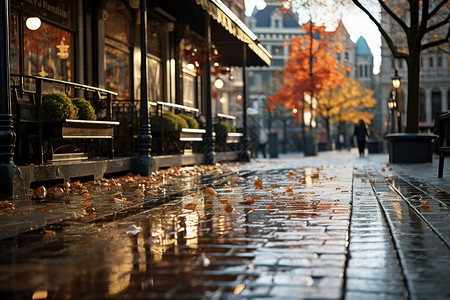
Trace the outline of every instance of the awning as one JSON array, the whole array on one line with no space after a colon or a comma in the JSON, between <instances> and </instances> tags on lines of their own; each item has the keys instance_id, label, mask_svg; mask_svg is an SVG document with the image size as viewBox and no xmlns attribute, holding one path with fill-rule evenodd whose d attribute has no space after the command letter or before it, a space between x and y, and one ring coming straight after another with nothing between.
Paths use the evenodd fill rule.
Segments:
<instances>
[{"instance_id":1,"label":"awning","mask_svg":"<svg viewBox=\"0 0 450 300\"><path fill-rule=\"evenodd\" d=\"M243 45L247 45L249 49L247 52L246 62L247 66L261 66L270 65L271 61L271 55L259 42L255 34L225 5L219 0L152 0L148 3L153 10L160 13L162 18L166 17L170 20L189 25L190 29L202 36L205 34L205 13L211 17L211 31L212 41L217 47L221 56L221 61L228 66L241 66L244 64L243 55Z\"/></svg>"},{"instance_id":2,"label":"awning","mask_svg":"<svg viewBox=\"0 0 450 300\"><path fill-rule=\"evenodd\" d=\"M250 49L265 63L270 66L271 60L271 56L269 52L260 44L257 37L230 9L219 0L195 0L208 14L220 24L231 34L235 37L242 42L247 44Z\"/></svg>"}]
</instances>

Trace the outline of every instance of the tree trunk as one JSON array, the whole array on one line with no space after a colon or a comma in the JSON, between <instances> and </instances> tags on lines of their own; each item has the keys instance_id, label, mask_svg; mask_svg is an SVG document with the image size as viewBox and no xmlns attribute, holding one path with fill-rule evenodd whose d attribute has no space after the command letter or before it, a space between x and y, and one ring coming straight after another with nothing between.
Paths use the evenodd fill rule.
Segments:
<instances>
[{"instance_id":1,"label":"tree trunk","mask_svg":"<svg viewBox=\"0 0 450 300\"><path fill-rule=\"evenodd\" d=\"M327 141L330 141L330 122L329 118L324 118L325 123L326 127L327 137Z\"/></svg>"},{"instance_id":2,"label":"tree trunk","mask_svg":"<svg viewBox=\"0 0 450 300\"><path fill-rule=\"evenodd\" d=\"M409 47L410 52L409 56L407 60L408 66L408 84L407 91L408 89L407 108L407 119L406 132L411 133L418 133L419 131L420 102L420 64L421 58L420 45L417 47Z\"/></svg>"}]
</instances>

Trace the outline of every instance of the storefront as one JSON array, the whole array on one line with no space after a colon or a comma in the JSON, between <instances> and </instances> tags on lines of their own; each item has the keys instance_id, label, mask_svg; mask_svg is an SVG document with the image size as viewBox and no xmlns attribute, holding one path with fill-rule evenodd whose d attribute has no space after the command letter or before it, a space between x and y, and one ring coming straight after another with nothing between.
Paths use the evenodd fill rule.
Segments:
<instances>
[{"instance_id":1,"label":"storefront","mask_svg":"<svg viewBox=\"0 0 450 300\"><path fill-rule=\"evenodd\" d=\"M9 20L9 38L8 73L25 77L24 87L33 89L29 76L79 83L113 92L112 119L122 123L116 130L116 153L120 155L137 156L145 138L140 138L150 116L155 113L155 105L148 105L159 101L181 105L199 110L199 115L204 117L207 134L211 134L211 110L211 74L228 72L230 66L263 65L270 64L270 56L244 24L219 0L153 0L148 2L141 0L108 0L100 1L80 0L76 1L62 0L11 0L2 9ZM53 84L43 84L41 93L60 91L74 97L90 93ZM0 115L13 115L11 104L5 99L1 99L5 104ZM141 107L148 107L148 116L142 118ZM142 14L142 5L146 6L146 19ZM5 124L4 132L11 131ZM142 20L147 20L145 27ZM141 76L146 69L146 76ZM7 157L9 150L4 150ZM147 91L142 93L141 87Z\"/></svg>"}]
</instances>

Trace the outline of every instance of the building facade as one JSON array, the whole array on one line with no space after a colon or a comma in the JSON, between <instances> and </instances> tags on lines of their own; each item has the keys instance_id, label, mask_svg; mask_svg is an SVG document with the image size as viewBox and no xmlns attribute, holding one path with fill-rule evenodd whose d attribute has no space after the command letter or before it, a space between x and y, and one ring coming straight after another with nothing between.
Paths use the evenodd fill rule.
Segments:
<instances>
[{"instance_id":1,"label":"building facade","mask_svg":"<svg viewBox=\"0 0 450 300\"><path fill-rule=\"evenodd\" d=\"M46 120L42 119L42 95L55 91L71 98L84 97L94 105L97 119L102 122L119 121L115 130L108 138L114 136L115 154L124 157L140 157L139 165L148 170L159 166L153 156L164 154L155 144L159 134L150 125L152 118L163 112L188 113L195 117L206 133L198 139L205 142L203 150L197 153L204 158L191 163L214 162L211 85L211 74L230 72L230 67L270 64L270 55L259 43L256 37L234 13L222 1L198 0L177 1L173 0L109 0L101 1L79 0L28 1L10 0L0 5L2 16L2 34L0 40L0 65L4 74L8 74L7 79L2 78L2 96L0 100L0 138L0 166L6 166L7 172L0 172L9 176L17 165L43 164L46 155L43 145L52 142L45 129ZM18 130L24 123L24 107L29 108L30 120L38 130L32 136L28 130ZM232 8L242 14L244 1L238 1ZM35 178L29 180L47 180L52 178ZM34 161L34 156L40 156L39 162ZM98 125L82 120L91 126ZM24 158L30 153L30 161ZM87 136L78 134L79 139ZM246 128L240 128L244 135Z\"/></svg>"},{"instance_id":2,"label":"building facade","mask_svg":"<svg viewBox=\"0 0 450 300\"><path fill-rule=\"evenodd\" d=\"M422 52L420 64L420 105L419 128L423 131L431 130L435 118L438 113L448 111L450 107L450 44L447 43L437 47L427 49ZM401 122L405 127L406 121L407 95L408 71L406 61L399 59L394 59L392 54L385 40L382 38L382 50L381 48L382 61L380 73L381 89L381 98L384 103L383 107L384 116L388 116L388 107L387 102L391 96L393 90L391 78L394 76L396 71L401 78L401 85L398 97L398 108L401 113ZM394 42L400 46L406 46L406 41L401 34L402 30L397 23L392 20L383 9L381 15L381 24L388 34L393 38ZM432 6L433 1L430 1ZM400 1L397 2L401 5Z\"/></svg>"},{"instance_id":3,"label":"building facade","mask_svg":"<svg viewBox=\"0 0 450 300\"><path fill-rule=\"evenodd\" d=\"M279 90L283 82L283 73L285 65L289 59L289 49L286 44L294 37L305 34L303 30L299 28L298 16L294 14L284 13L282 11L281 5L275 1L266 1L266 7L260 10L255 8L251 16L246 18L246 23L257 36L260 41L272 54L272 63L270 67L255 67L249 68L250 72L250 82L249 86L250 90L250 101L258 111L263 111L265 107L264 104L268 97ZM376 81L373 72L373 56L364 38L360 37L356 44L352 41L343 23L340 21L336 30L340 37L345 50L338 54L339 61L350 67L348 73L351 78L363 82L366 88L374 90L376 86Z\"/></svg>"}]
</instances>

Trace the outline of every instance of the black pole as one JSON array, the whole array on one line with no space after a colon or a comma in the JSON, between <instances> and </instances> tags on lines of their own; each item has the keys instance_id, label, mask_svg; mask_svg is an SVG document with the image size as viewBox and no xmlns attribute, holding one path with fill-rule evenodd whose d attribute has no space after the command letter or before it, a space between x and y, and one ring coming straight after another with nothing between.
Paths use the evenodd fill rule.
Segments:
<instances>
[{"instance_id":1,"label":"black pole","mask_svg":"<svg viewBox=\"0 0 450 300\"><path fill-rule=\"evenodd\" d=\"M212 112L211 86L211 33L210 18L209 14L205 13L205 19L206 41L207 41L206 46L206 60L205 85L206 93L205 97L206 103L206 126L205 141L206 145L205 154L205 164L210 165L214 164L214 154L213 150L214 144L213 135Z\"/></svg>"},{"instance_id":2,"label":"black pole","mask_svg":"<svg viewBox=\"0 0 450 300\"><path fill-rule=\"evenodd\" d=\"M140 149L140 157L138 171L141 175L148 175L150 166L151 150L151 127L149 121L149 109L147 79L147 17L146 0L140 0L141 12L141 30L140 34L141 42L141 80L140 125L139 135Z\"/></svg>"},{"instance_id":3,"label":"black pole","mask_svg":"<svg viewBox=\"0 0 450 300\"><path fill-rule=\"evenodd\" d=\"M243 61L242 66L243 88L243 130L242 128L243 138L241 143L241 147L240 160L243 161L250 161L250 155L248 149L249 140L248 139L247 109L248 105L247 80L246 66L247 64L247 44L243 42Z\"/></svg>"},{"instance_id":4,"label":"black pole","mask_svg":"<svg viewBox=\"0 0 450 300\"><path fill-rule=\"evenodd\" d=\"M12 185L14 172L13 155L14 155L13 151L15 140L15 135L13 128L11 109L10 88L9 42L9 0L5 0L0 2L0 183L0 195L11 196L13 189Z\"/></svg>"}]
</instances>

